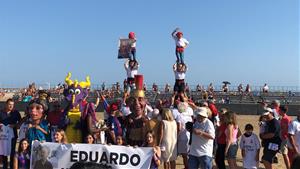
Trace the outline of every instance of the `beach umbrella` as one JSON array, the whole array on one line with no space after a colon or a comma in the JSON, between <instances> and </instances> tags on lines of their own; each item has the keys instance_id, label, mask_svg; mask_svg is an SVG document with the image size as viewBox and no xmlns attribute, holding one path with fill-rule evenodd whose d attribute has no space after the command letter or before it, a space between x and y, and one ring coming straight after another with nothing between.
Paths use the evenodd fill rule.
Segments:
<instances>
[{"instance_id":1,"label":"beach umbrella","mask_svg":"<svg viewBox=\"0 0 300 169\"><path fill-rule=\"evenodd\" d=\"M227 81L223 81L222 83L227 84L231 84L231 83Z\"/></svg>"}]
</instances>

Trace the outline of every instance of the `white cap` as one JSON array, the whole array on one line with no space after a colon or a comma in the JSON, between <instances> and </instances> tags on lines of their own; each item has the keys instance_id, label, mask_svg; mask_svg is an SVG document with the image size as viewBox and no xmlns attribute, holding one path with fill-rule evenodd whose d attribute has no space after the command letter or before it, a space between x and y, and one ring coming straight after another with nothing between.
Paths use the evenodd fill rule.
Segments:
<instances>
[{"instance_id":1,"label":"white cap","mask_svg":"<svg viewBox=\"0 0 300 169\"><path fill-rule=\"evenodd\" d=\"M264 110L262 114L263 116L268 115L268 114L273 112L273 110L272 109L267 107L268 108L264 108Z\"/></svg>"}]
</instances>

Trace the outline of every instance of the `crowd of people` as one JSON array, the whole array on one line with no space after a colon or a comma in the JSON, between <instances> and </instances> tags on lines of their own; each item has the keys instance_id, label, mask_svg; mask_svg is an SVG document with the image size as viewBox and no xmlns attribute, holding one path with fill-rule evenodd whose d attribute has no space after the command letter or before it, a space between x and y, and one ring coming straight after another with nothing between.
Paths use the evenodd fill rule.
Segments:
<instances>
[{"instance_id":1,"label":"crowd of people","mask_svg":"<svg viewBox=\"0 0 300 169\"><path fill-rule=\"evenodd\" d=\"M173 66L175 81L173 89L173 95L165 100L157 100L154 105L148 102L145 96L145 86L143 82L143 76L138 74L139 65L136 55L136 38L133 32L129 32L129 37L132 41L129 59L124 64L127 77L124 82L124 90L122 99L108 103L108 96L102 93L97 93L96 103L87 102L90 83L89 76L85 82L72 81L70 72L66 78L66 84L60 93L64 95L68 105L64 109L60 102L51 100L48 93L44 91L38 92L33 85L27 92L28 97L28 105L24 117L14 107L14 99L7 99L6 105L0 113L0 153L4 169L10 168L19 169L29 169L30 165L31 143L35 141L46 142L53 142L61 144L73 143L100 144L140 147L152 147L153 153L150 169L158 169L161 164L166 169L175 169L178 156L182 156L185 169L211 169L215 166L220 169L225 169L226 159L230 169L237 169L237 150L241 149L243 160L243 168L251 169L258 168L258 163L262 162L266 169L272 169L279 152L283 155L286 168L290 169L293 161L300 150L300 114L294 121L287 115L289 108L278 101L274 101L271 105L264 104L259 126L249 123L243 128L238 124L236 112L223 108L219 110L216 106L216 101L213 94L214 90L212 83L208 86L203 102L195 102L187 96L186 92L188 88L185 79L188 67L184 60L184 51L189 42L183 38L183 33L177 28L171 33L176 45L175 52L177 61ZM34 168L45 169L52 168L47 160L48 150L41 150L41 159L35 162ZM96 114L95 110L101 103L104 108L104 118L100 120ZM223 92L229 92L229 85L223 85ZM260 131L259 136L253 132L255 127L259 127ZM165 87L165 91L171 92L171 87L168 83ZM250 85L246 86L245 92L251 93ZM83 166L83 163L76 163L73 168ZM158 87L154 84L152 90L157 91ZM196 89L205 91L200 85ZM263 146L263 155L259 153ZM120 90L119 83L115 89ZM242 85L238 90L243 92ZM269 90L265 86L264 93ZM102 85L103 91L106 85ZM16 152L17 143L18 147Z\"/></svg>"},{"instance_id":2,"label":"crowd of people","mask_svg":"<svg viewBox=\"0 0 300 169\"><path fill-rule=\"evenodd\" d=\"M249 123L242 129L246 132L241 133L241 128L238 124L237 119L237 114L229 110L223 109L218 110L215 105L213 98L209 98L206 102L195 104L183 94L173 96L168 103L164 103L159 100L155 105L150 105L142 96L125 93L122 101L118 101L108 104L103 95L100 96L100 103L104 104L105 109L106 119L98 119L95 121L103 123L100 128L96 123L92 122L88 127L89 134L86 135L82 143L91 144L101 143L103 144L139 146L146 147L153 147L154 154L150 168L157 168L162 165L166 168L176 168L176 161L178 156L182 156L185 168L212 168L214 158L216 166L220 169L225 168L225 161L227 158L229 168L233 169L237 168L236 159L238 147L242 150L243 164L243 168L256 168L260 160L267 169L271 168L277 157L279 151L283 156L287 169L289 169L294 158L299 153L300 137L300 114L294 121L287 115L288 107L280 104L278 101L274 101L270 107L265 106L260 119L260 126L254 126ZM30 152L30 146L31 142L37 140L43 142L55 142L63 144L69 143L64 128L60 128L61 119L64 114L59 102L55 102L50 106L40 98L29 101L25 116L21 117L20 112L14 109L14 100L8 99L5 107L0 114L1 132L5 132L10 133L8 138L0 140L0 153L2 158L3 168L29 168ZM259 135L253 133L254 127L260 127L260 131ZM261 146L264 148L262 156L259 154ZM15 151L16 142L19 142L19 148ZM8 157L10 157L10 163L8 163ZM38 165L47 165L43 163Z\"/></svg>"}]
</instances>

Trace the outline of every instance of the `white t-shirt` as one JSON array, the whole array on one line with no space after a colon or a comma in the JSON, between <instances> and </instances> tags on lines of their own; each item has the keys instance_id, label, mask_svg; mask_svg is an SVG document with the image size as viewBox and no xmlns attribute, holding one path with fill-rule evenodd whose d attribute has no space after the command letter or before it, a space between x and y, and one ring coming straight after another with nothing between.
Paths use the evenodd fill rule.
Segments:
<instances>
[{"instance_id":1,"label":"white t-shirt","mask_svg":"<svg viewBox=\"0 0 300 169\"><path fill-rule=\"evenodd\" d=\"M247 137L244 135L242 135L240 143L240 148L245 150L245 156L243 160L243 168L252 169L256 169L258 166L258 161L255 160L256 154L257 154L257 150L260 149L260 142L256 134L252 133L252 135L248 137Z\"/></svg>"},{"instance_id":2,"label":"white t-shirt","mask_svg":"<svg viewBox=\"0 0 300 169\"><path fill-rule=\"evenodd\" d=\"M296 119L292 121L289 125L288 129L288 133L294 136L296 144L298 145L298 150L300 150L300 122ZM291 148L292 148L291 144L289 142L288 146Z\"/></svg>"},{"instance_id":3,"label":"white t-shirt","mask_svg":"<svg viewBox=\"0 0 300 169\"><path fill-rule=\"evenodd\" d=\"M192 141L189 154L197 157L206 156L212 157L213 153L213 144L214 140L205 138L203 136L197 135L193 133L192 136ZM206 118L202 123L196 122L195 123L193 127L195 129L200 129L205 132L212 136L214 139L215 135L215 129L213 124L210 120Z\"/></svg>"},{"instance_id":4,"label":"white t-shirt","mask_svg":"<svg viewBox=\"0 0 300 169\"><path fill-rule=\"evenodd\" d=\"M175 79L177 80L181 80L185 79L185 72L182 72L174 71L175 75Z\"/></svg>"},{"instance_id":5,"label":"white t-shirt","mask_svg":"<svg viewBox=\"0 0 300 169\"><path fill-rule=\"evenodd\" d=\"M174 37L173 35L173 37L175 41L176 46L181 47L186 47L187 44L188 46L189 42L184 38L177 39L179 38L175 35Z\"/></svg>"},{"instance_id":6,"label":"white t-shirt","mask_svg":"<svg viewBox=\"0 0 300 169\"><path fill-rule=\"evenodd\" d=\"M136 39L132 39L131 46L131 47L135 48L136 46Z\"/></svg>"},{"instance_id":7,"label":"white t-shirt","mask_svg":"<svg viewBox=\"0 0 300 169\"><path fill-rule=\"evenodd\" d=\"M269 89L269 87L267 85L263 87L264 92L265 91L268 91Z\"/></svg>"},{"instance_id":8,"label":"white t-shirt","mask_svg":"<svg viewBox=\"0 0 300 169\"><path fill-rule=\"evenodd\" d=\"M125 67L128 79L129 78L134 78L134 76L138 74L138 69L139 65L137 65L137 68L131 69L128 64L129 63L125 63Z\"/></svg>"},{"instance_id":9,"label":"white t-shirt","mask_svg":"<svg viewBox=\"0 0 300 169\"><path fill-rule=\"evenodd\" d=\"M177 110L179 109L174 108L173 110L172 108L172 113L174 120L178 123L182 122L181 121L181 119L180 112Z\"/></svg>"},{"instance_id":10,"label":"white t-shirt","mask_svg":"<svg viewBox=\"0 0 300 169\"><path fill-rule=\"evenodd\" d=\"M9 156L11 152L11 139L14 138L14 133L12 128L8 126L3 125L0 130L0 155Z\"/></svg>"},{"instance_id":11,"label":"white t-shirt","mask_svg":"<svg viewBox=\"0 0 300 169\"><path fill-rule=\"evenodd\" d=\"M134 76L138 74L138 70L136 69L132 69L128 68L126 69L127 73L127 77L130 78L134 78Z\"/></svg>"}]
</instances>

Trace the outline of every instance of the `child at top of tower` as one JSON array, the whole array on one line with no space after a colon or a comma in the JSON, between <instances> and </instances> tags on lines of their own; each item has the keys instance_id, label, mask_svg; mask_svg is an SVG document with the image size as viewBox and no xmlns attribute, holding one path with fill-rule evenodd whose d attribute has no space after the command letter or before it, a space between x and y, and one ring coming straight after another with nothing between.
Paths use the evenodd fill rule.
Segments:
<instances>
[{"instance_id":1,"label":"child at top of tower","mask_svg":"<svg viewBox=\"0 0 300 169\"><path fill-rule=\"evenodd\" d=\"M130 32L128 36L128 38L132 40L130 51L130 60L132 60L136 61L136 37L134 32Z\"/></svg>"},{"instance_id":2,"label":"child at top of tower","mask_svg":"<svg viewBox=\"0 0 300 169\"><path fill-rule=\"evenodd\" d=\"M176 47L175 53L177 58L177 63L183 63L184 65L184 50L187 46L188 44L189 46L189 42L184 38L183 37L183 33L179 30L181 29L177 28L172 32L172 37L173 37L175 41Z\"/></svg>"}]
</instances>

